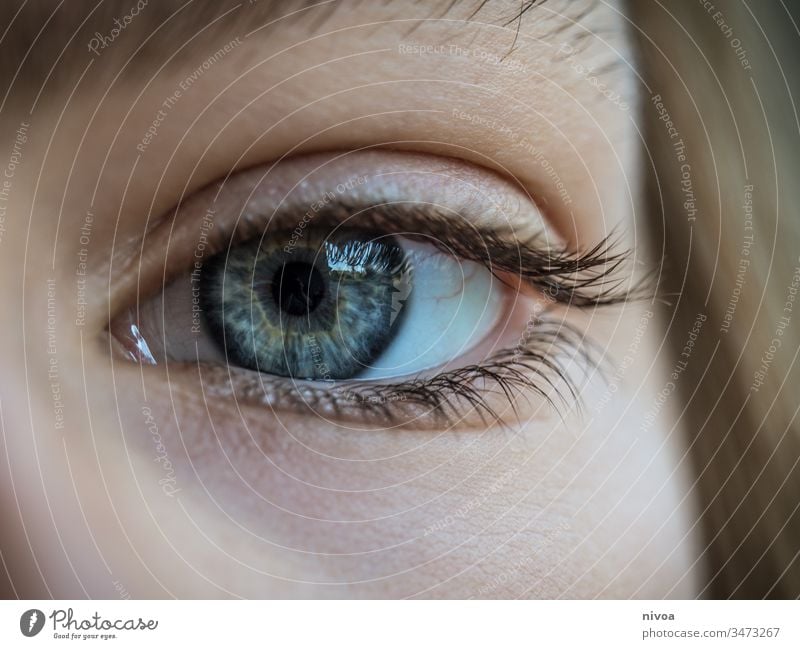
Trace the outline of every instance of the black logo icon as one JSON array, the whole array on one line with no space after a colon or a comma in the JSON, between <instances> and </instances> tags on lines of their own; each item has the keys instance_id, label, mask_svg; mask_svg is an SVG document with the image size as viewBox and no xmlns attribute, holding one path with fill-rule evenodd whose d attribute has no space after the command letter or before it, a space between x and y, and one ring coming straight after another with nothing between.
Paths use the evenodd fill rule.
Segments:
<instances>
[{"instance_id":1,"label":"black logo icon","mask_svg":"<svg viewBox=\"0 0 800 649\"><path fill-rule=\"evenodd\" d=\"M38 634L43 628L45 621L44 613L40 610L36 609L30 609L22 614L20 618L20 629L23 635L27 637L32 637Z\"/></svg>"}]
</instances>

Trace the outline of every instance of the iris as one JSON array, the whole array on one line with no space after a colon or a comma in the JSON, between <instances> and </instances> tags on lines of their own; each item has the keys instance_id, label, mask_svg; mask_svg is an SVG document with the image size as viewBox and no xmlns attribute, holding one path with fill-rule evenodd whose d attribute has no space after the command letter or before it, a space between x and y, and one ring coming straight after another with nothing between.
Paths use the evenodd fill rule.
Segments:
<instances>
[{"instance_id":1,"label":"iris","mask_svg":"<svg viewBox=\"0 0 800 649\"><path fill-rule=\"evenodd\" d=\"M256 371L301 379L332 380L353 378L369 367L389 345L401 323L403 313L396 296L410 293L411 269L407 255L392 237L353 230L341 229L323 236L312 229L296 245L287 246L291 232L277 234L264 241L252 240L217 255L204 264L201 276L200 297L205 320L215 340L231 362Z\"/></svg>"}]
</instances>

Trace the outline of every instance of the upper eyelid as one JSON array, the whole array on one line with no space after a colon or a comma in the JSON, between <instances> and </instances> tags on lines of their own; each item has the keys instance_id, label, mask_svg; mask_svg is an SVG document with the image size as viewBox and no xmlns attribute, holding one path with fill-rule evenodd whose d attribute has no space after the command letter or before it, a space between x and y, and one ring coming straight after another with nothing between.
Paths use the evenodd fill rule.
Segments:
<instances>
[{"instance_id":1,"label":"upper eyelid","mask_svg":"<svg viewBox=\"0 0 800 649\"><path fill-rule=\"evenodd\" d=\"M264 234L265 230L293 229L302 217L309 196L297 198L291 191L319 170L338 178L337 164L344 162L346 169L374 166L378 168L371 178L377 187L392 174L432 175L441 186L450 177L456 185L469 188L469 195L458 197L463 206L402 199L393 204L372 200L349 204L344 200L336 200L314 215L316 222L327 221L326 226L359 213L353 225L370 227L401 235L415 229L429 239L439 236L447 248L468 259L484 263L501 271L519 274L535 286L557 291L558 301L576 301L592 304L591 297L580 292L590 284L599 284L603 278L598 272L604 247L599 245L589 256L568 250L532 199L496 173L468 162L427 154L374 150L331 154L311 154L295 159L286 159L276 165L300 165L300 171L289 173L290 184L264 203L263 192L272 193L272 179L281 177L273 163L235 173L196 191L166 213L140 240L114 252L110 314L117 313L123 307L118 296L120 292L155 292L174 276L190 269L202 230L203 214L212 216L213 230L202 256L205 260L225 247ZM161 271L156 278L149 267L153 261L162 262ZM457 238L449 236L460 219L464 221ZM412 181L408 196L417 189ZM616 294L610 301L621 301ZM586 272L596 273L591 279Z\"/></svg>"},{"instance_id":2,"label":"upper eyelid","mask_svg":"<svg viewBox=\"0 0 800 649\"><path fill-rule=\"evenodd\" d=\"M285 158L276 163L266 163L227 175L181 197L179 202L154 220L149 220L147 231L132 241L116 246L111 255L111 278L115 290L124 289L126 277L145 270L141 257L158 257L162 255L160 249L169 246L173 255L180 245L193 246L202 217L210 208L218 210L214 221L228 228L263 228L275 214L284 209L299 215L307 209L307 202L322 193L322 185L333 176L339 182L357 166L359 173L369 172L371 193L382 185L388 176L400 171L414 176L434 174L436 186L449 185L443 178L452 178L452 185L466 188L459 200L469 204L466 209L472 219L493 218L492 213L519 220L521 224L532 218L546 226L543 216L527 195L494 172L464 160L442 157L429 153L365 149L321 154L306 154L293 158ZM318 185L310 194L296 188L309 180ZM409 195L422 191L415 185L404 194ZM451 204L450 195L442 202ZM407 181L397 181L401 187ZM298 199L297 194L307 194Z\"/></svg>"}]
</instances>

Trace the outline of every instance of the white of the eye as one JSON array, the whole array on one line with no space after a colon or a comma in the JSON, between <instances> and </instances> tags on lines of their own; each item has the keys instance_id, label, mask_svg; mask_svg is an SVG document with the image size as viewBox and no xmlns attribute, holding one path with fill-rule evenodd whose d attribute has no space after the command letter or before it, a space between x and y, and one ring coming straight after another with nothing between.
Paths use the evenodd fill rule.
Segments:
<instances>
[{"instance_id":1,"label":"white of the eye","mask_svg":"<svg viewBox=\"0 0 800 649\"><path fill-rule=\"evenodd\" d=\"M407 300L399 305L405 312L393 339L383 353L358 378L362 380L372 380L411 375L453 362L484 340L501 317L503 297L501 284L484 265L459 258L441 251L429 244L402 240L403 247L410 258L413 269L412 288Z\"/></svg>"},{"instance_id":2,"label":"white of the eye","mask_svg":"<svg viewBox=\"0 0 800 649\"><path fill-rule=\"evenodd\" d=\"M197 303L198 282L189 276L183 276L173 281L156 297L140 305L139 324L142 337L150 347L154 361L159 363L169 359L181 362L199 361L224 363L226 359L213 340Z\"/></svg>"}]
</instances>

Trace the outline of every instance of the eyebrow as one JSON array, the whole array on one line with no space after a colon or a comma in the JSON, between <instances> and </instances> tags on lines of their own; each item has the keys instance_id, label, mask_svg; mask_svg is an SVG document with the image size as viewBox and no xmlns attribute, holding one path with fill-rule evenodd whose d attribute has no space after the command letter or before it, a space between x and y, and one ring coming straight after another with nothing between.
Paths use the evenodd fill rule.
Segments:
<instances>
[{"instance_id":1,"label":"eyebrow","mask_svg":"<svg viewBox=\"0 0 800 649\"><path fill-rule=\"evenodd\" d=\"M74 86L91 61L91 81L99 82L124 64L126 77L152 73L156 62L163 61L166 52L181 50L174 62L178 64L201 49L212 53L233 37L259 30L261 35L299 23L305 24L310 33L316 31L342 7L367 12L372 9L359 0L221 0L214 2L202 0L92 0L76 10L76 2L61 1L55 6L47 0L1 0L0 5L0 36L0 109L9 97L13 99L32 93L53 92L59 87ZM465 21L473 20L490 4L495 6L499 0L444 0L431 9L430 14L418 19L443 18L456 14ZM507 4L509 10L499 23L508 26L516 22L518 30L524 14L546 0L524 0ZM384 10L391 3L383 2L377 6Z\"/></svg>"}]
</instances>

